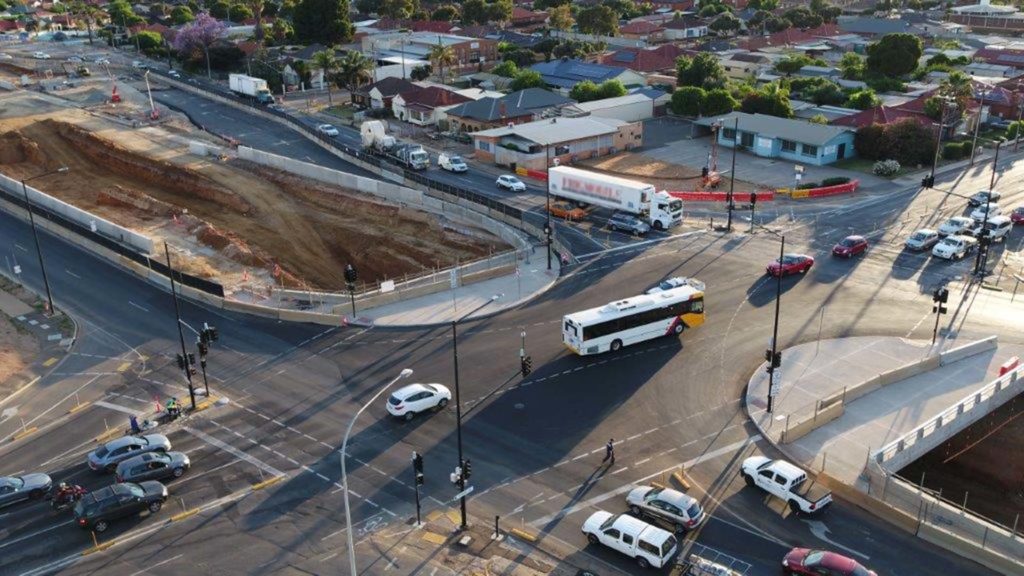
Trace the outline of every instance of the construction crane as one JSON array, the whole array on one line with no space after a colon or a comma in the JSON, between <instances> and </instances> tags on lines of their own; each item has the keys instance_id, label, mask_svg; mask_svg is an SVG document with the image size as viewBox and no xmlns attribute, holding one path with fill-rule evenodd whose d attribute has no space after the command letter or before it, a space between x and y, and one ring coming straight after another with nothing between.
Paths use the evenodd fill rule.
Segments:
<instances>
[{"instance_id":1,"label":"construction crane","mask_svg":"<svg viewBox=\"0 0 1024 576\"><path fill-rule=\"evenodd\" d=\"M715 122L711 127L712 136L711 145L708 155L706 165L702 168L701 175L701 189L713 189L717 187L721 180L721 176L718 170L718 134L722 127L721 122Z\"/></svg>"}]
</instances>

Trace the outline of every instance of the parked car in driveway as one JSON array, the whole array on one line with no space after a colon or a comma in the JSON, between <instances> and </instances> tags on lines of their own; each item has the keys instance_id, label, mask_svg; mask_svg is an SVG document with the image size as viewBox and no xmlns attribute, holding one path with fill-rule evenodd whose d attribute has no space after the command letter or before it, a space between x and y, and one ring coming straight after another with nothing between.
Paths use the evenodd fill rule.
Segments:
<instances>
[{"instance_id":1,"label":"parked car in driveway","mask_svg":"<svg viewBox=\"0 0 1024 576\"><path fill-rule=\"evenodd\" d=\"M801 274L805 273L814 265L814 261L813 257L803 254L792 253L783 255L781 262L778 258L773 261L765 268L768 275L773 277L790 275L791 274Z\"/></svg>"},{"instance_id":2,"label":"parked car in driveway","mask_svg":"<svg viewBox=\"0 0 1024 576\"><path fill-rule=\"evenodd\" d=\"M450 390L441 384L422 384L416 383L404 387L392 393L387 402L387 411L393 416L411 420L418 414L428 410L444 408L452 398Z\"/></svg>"},{"instance_id":3,"label":"parked car in driveway","mask_svg":"<svg viewBox=\"0 0 1024 576\"><path fill-rule=\"evenodd\" d=\"M783 573L789 575L824 576L877 576L875 572L867 569L854 560L833 552L801 548L793 548L782 560Z\"/></svg>"},{"instance_id":4,"label":"parked car in driveway","mask_svg":"<svg viewBox=\"0 0 1024 576\"><path fill-rule=\"evenodd\" d=\"M31 473L20 476L0 477L0 508L26 501L42 499L48 493L52 486L52 479L45 473Z\"/></svg>"},{"instance_id":5,"label":"parked car in driveway","mask_svg":"<svg viewBox=\"0 0 1024 576\"><path fill-rule=\"evenodd\" d=\"M650 232L651 228L650 225L639 218L631 214L623 212L616 212L608 219L608 228L613 231L624 231L639 236L643 236Z\"/></svg>"},{"instance_id":6,"label":"parked car in driveway","mask_svg":"<svg viewBox=\"0 0 1024 576\"><path fill-rule=\"evenodd\" d=\"M990 203L981 205L971 212L970 217L976 222L980 222L987 218L991 218L1002 214L1001 207L994 203Z\"/></svg>"},{"instance_id":7,"label":"parked car in driveway","mask_svg":"<svg viewBox=\"0 0 1024 576\"><path fill-rule=\"evenodd\" d=\"M938 231L929 229L921 229L914 232L905 242L905 247L910 250L921 251L929 249L935 245L940 239Z\"/></svg>"},{"instance_id":8,"label":"parked car in driveway","mask_svg":"<svg viewBox=\"0 0 1024 576\"><path fill-rule=\"evenodd\" d=\"M183 452L171 452L164 453L152 452L133 457L123 461L117 466L115 478L117 482L139 482L149 480L162 481L181 477L190 467L190 459Z\"/></svg>"},{"instance_id":9,"label":"parked car in driveway","mask_svg":"<svg viewBox=\"0 0 1024 576\"><path fill-rule=\"evenodd\" d=\"M159 434L152 434L143 436L127 436L110 441L88 454L87 461L89 468L95 471L114 471L120 462L129 458L148 452L166 452L171 450L171 443L166 436Z\"/></svg>"},{"instance_id":10,"label":"parked car in driveway","mask_svg":"<svg viewBox=\"0 0 1024 576\"><path fill-rule=\"evenodd\" d=\"M108 529L111 521L130 516L137 515L145 510L152 514L158 512L168 497L168 490L162 483L154 481L147 481L139 484L131 483L119 483L85 494L76 504L74 510L75 521L80 527L101 533Z\"/></svg>"},{"instance_id":11,"label":"parked car in driveway","mask_svg":"<svg viewBox=\"0 0 1024 576\"><path fill-rule=\"evenodd\" d=\"M987 190L982 190L968 198L968 205L972 207L976 207L988 202L996 203L1001 199L1001 193L994 190L991 191Z\"/></svg>"},{"instance_id":12,"label":"parked car in driveway","mask_svg":"<svg viewBox=\"0 0 1024 576\"><path fill-rule=\"evenodd\" d=\"M834 256L850 258L857 255L865 252L868 247L868 241L862 236L856 235L852 235L843 239L833 247L832 252Z\"/></svg>"},{"instance_id":13,"label":"parked car in driveway","mask_svg":"<svg viewBox=\"0 0 1024 576\"><path fill-rule=\"evenodd\" d=\"M337 128L330 124L319 124L316 128L317 132L324 135L331 137L335 137L339 136L340 132Z\"/></svg>"},{"instance_id":14,"label":"parked car in driveway","mask_svg":"<svg viewBox=\"0 0 1024 576\"><path fill-rule=\"evenodd\" d=\"M968 236L960 235L953 235L945 238L934 246L931 253L935 257L950 260L959 260L971 254L977 246L977 240Z\"/></svg>"},{"instance_id":15,"label":"parked car in driveway","mask_svg":"<svg viewBox=\"0 0 1024 576\"><path fill-rule=\"evenodd\" d=\"M975 221L971 218L963 216L957 216L947 219L938 229L939 236L945 236L961 234L965 230L973 229L975 225Z\"/></svg>"},{"instance_id":16,"label":"parked car in driveway","mask_svg":"<svg viewBox=\"0 0 1024 576\"><path fill-rule=\"evenodd\" d=\"M665 521L672 525L676 533L682 533L696 528L705 518L705 513L697 500L686 494L672 489L650 486L636 487L627 494L626 500L631 513L635 516L645 516Z\"/></svg>"},{"instance_id":17,"label":"parked car in driveway","mask_svg":"<svg viewBox=\"0 0 1024 576\"><path fill-rule=\"evenodd\" d=\"M526 189L526 185L521 180L514 176L510 175L500 175L496 181L496 186L514 192L524 192Z\"/></svg>"}]
</instances>

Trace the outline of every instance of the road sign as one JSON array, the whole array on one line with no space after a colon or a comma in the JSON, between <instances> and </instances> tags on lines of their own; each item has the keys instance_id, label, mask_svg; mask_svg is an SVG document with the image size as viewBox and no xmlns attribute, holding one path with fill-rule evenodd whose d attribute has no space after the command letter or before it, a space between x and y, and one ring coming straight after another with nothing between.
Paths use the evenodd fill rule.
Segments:
<instances>
[{"instance_id":1,"label":"road sign","mask_svg":"<svg viewBox=\"0 0 1024 576\"><path fill-rule=\"evenodd\" d=\"M470 486L457 494L453 497L453 501L464 497L468 495L474 491L474 487Z\"/></svg>"}]
</instances>

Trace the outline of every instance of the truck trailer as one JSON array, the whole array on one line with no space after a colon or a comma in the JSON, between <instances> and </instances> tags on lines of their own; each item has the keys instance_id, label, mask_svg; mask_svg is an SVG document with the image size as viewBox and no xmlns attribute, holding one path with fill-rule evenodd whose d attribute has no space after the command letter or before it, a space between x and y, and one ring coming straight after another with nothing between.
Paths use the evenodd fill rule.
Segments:
<instances>
[{"instance_id":1,"label":"truck trailer","mask_svg":"<svg viewBox=\"0 0 1024 576\"><path fill-rule=\"evenodd\" d=\"M237 94L251 98L263 104L269 104L274 102L274 99L265 80L241 74L229 74L229 88Z\"/></svg>"},{"instance_id":2,"label":"truck trailer","mask_svg":"<svg viewBox=\"0 0 1024 576\"><path fill-rule=\"evenodd\" d=\"M564 166L557 166L549 169L548 174L549 195L575 202L582 207L591 205L603 207L635 215L644 219L656 230L664 230L682 223L683 202L664 191L658 191L650 184Z\"/></svg>"}]
</instances>

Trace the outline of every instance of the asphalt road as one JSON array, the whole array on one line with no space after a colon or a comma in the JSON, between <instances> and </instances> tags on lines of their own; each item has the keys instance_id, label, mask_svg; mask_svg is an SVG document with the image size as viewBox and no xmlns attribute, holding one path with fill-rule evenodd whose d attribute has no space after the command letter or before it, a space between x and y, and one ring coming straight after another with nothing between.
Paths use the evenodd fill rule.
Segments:
<instances>
[{"instance_id":1,"label":"asphalt road","mask_svg":"<svg viewBox=\"0 0 1024 576\"><path fill-rule=\"evenodd\" d=\"M744 456L774 451L756 435L740 404L746 381L759 364L771 330L775 291L762 269L778 252L776 236L761 230L755 235L702 233L657 243L623 247L584 258L548 292L528 305L459 327L459 359L465 455L473 460L471 521L525 525L564 541L613 568L638 573L624 557L586 543L578 528L593 510L624 511L624 491L685 463L711 519L688 538L750 562L753 574L774 574L788 546L824 547L848 553L882 574L993 573L891 527L840 499L821 519L793 518L781 504L745 487L736 472ZM0 511L0 574L135 572L172 575L197 568L212 573L343 572L345 550L338 453L344 428L361 406L404 367L413 368L415 381L453 383L452 343L449 329L331 329L243 317L186 303L181 314L187 325L216 324L223 336L210 355L211 388L231 401L160 430L194 459L190 474L170 484L171 501L159 514L118 523L101 541L117 537L122 543L107 551L83 557L91 538L41 503ZM914 190L854 203L811 219L781 220L768 226L786 234L787 249L813 254L818 262L808 275L784 279L780 339L783 347L813 339L872 334L930 338L931 289L945 283L962 303L942 323L960 339L999 333L1001 340L1019 343L1022 313L1006 293L982 291L963 281L971 262L944 262L900 249L911 230L963 212L965 201L942 192ZM44 233L42 239L54 296L83 326L72 357L15 401L19 418L36 419L38 433L0 445L1 474L40 470L96 488L110 480L82 469L91 438L171 393L183 397L184 380L172 362L179 345L170 296ZM404 525L414 513L409 457L414 449L425 456L424 514L450 507L455 490L446 479L457 461L454 407L407 422L390 420L379 399L359 419L349 443L349 478L357 542L378 530ZM708 323L678 338L655 340L600 357L576 358L560 345L561 315L637 293L663 278L682 274L706 281ZM0 251L17 256L27 284L40 287L27 226L0 215ZM851 231L868 234L873 246L862 259L830 259L828 248ZM1021 168L1006 169L998 186L1010 207L1024 201ZM988 174L981 170L938 185L970 193L987 185ZM388 551L362 548L359 558L368 573L380 573ZM517 375L521 330L535 370L525 379ZM1024 232L1017 230L996 254L1010 258L1019 252ZM602 467L603 444L616 439L617 464ZM251 483L280 474L285 478L270 488L252 493ZM199 507L197 515L171 522L173 513ZM0 431L6 437L20 425L4 421ZM72 405L92 402L70 415Z\"/></svg>"}]
</instances>

